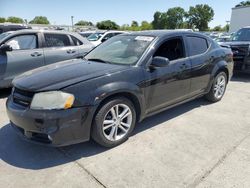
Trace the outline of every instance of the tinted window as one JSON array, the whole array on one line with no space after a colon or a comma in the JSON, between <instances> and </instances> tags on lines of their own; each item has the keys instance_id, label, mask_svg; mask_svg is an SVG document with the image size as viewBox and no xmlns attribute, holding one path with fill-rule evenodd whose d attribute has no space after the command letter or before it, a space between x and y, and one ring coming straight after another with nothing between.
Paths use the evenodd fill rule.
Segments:
<instances>
[{"instance_id":1,"label":"tinted window","mask_svg":"<svg viewBox=\"0 0 250 188\"><path fill-rule=\"evenodd\" d=\"M13 50L18 50L33 49L37 48L37 39L36 35L20 35L22 36L17 36L12 38L5 43L11 46Z\"/></svg>"},{"instance_id":2,"label":"tinted window","mask_svg":"<svg viewBox=\"0 0 250 188\"><path fill-rule=\"evenodd\" d=\"M197 37L187 37L188 42L190 49L189 47L190 55L190 56L194 56L200 54L202 54L206 52L208 48L207 40L203 38Z\"/></svg>"},{"instance_id":3,"label":"tinted window","mask_svg":"<svg viewBox=\"0 0 250 188\"><path fill-rule=\"evenodd\" d=\"M68 46L72 45L70 43L69 37L67 35L59 34L44 34L45 39L45 43L47 47L59 47Z\"/></svg>"},{"instance_id":4,"label":"tinted window","mask_svg":"<svg viewBox=\"0 0 250 188\"><path fill-rule=\"evenodd\" d=\"M171 61L183 58L185 57L183 42L181 38L176 38L167 41L160 46L154 55L154 57L157 56L168 58Z\"/></svg>"},{"instance_id":5,"label":"tinted window","mask_svg":"<svg viewBox=\"0 0 250 188\"><path fill-rule=\"evenodd\" d=\"M80 40L73 36L71 36L72 39L75 46L78 46L83 44Z\"/></svg>"},{"instance_id":6,"label":"tinted window","mask_svg":"<svg viewBox=\"0 0 250 188\"><path fill-rule=\"evenodd\" d=\"M114 36L114 34L112 33L108 33L110 34L106 34L104 37L104 39L108 39Z\"/></svg>"},{"instance_id":7,"label":"tinted window","mask_svg":"<svg viewBox=\"0 0 250 188\"><path fill-rule=\"evenodd\" d=\"M235 34L232 39L234 41L250 41L250 29L248 28L243 28L245 29L241 29L237 32Z\"/></svg>"}]
</instances>

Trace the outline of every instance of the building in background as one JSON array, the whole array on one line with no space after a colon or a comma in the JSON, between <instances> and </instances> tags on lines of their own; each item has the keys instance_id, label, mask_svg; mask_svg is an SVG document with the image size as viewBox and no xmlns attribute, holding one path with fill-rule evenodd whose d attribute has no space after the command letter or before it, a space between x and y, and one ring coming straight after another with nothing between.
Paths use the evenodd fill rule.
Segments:
<instances>
[{"instance_id":1,"label":"building in background","mask_svg":"<svg viewBox=\"0 0 250 188\"><path fill-rule=\"evenodd\" d=\"M230 32L235 32L241 28L243 27L250 26L250 6L246 6L242 7L232 8L232 12L230 24Z\"/></svg>"}]
</instances>

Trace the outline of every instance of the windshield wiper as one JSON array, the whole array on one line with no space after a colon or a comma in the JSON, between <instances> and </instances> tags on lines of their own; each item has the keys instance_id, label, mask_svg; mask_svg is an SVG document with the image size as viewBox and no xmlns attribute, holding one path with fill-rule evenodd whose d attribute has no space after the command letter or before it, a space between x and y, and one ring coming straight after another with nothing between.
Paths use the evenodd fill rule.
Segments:
<instances>
[{"instance_id":1,"label":"windshield wiper","mask_svg":"<svg viewBox=\"0 0 250 188\"><path fill-rule=\"evenodd\" d=\"M89 61L94 61L108 64L110 63L106 61L101 59L95 58L86 59Z\"/></svg>"}]
</instances>

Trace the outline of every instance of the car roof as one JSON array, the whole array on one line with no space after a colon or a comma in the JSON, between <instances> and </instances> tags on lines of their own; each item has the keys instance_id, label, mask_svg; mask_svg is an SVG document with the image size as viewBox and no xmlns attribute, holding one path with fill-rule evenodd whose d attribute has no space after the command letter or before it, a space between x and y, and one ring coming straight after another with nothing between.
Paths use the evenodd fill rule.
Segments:
<instances>
[{"instance_id":1,"label":"car roof","mask_svg":"<svg viewBox=\"0 0 250 188\"><path fill-rule=\"evenodd\" d=\"M79 39L84 43L87 44L91 44L87 39L83 37L79 34L75 32L71 32L59 30L60 31L56 30L45 30L29 29L22 29L24 30L19 30L11 32L12 33L5 37L4 39L13 37L13 36L25 34L30 34L42 32L45 33L62 34L68 35L69 34L74 36ZM1 42L3 41L2 39Z\"/></svg>"},{"instance_id":2,"label":"car roof","mask_svg":"<svg viewBox=\"0 0 250 188\"><path fill-rule=\"evenodd\" d=\"M18 30L13 33L14 34L25 34L42 32L45 33L51 33L66 34L76 34L73 32L71 32L59 30L47 30L31 29L21 29L23 30Z\"/></svg>"},{"instance_id":3,"label":"car roof","mask_svg":"<svg viewBox=\"0 0 250 188\"><path fill-rule=\"evenodd\" d=\"M161 37L168 35L175 34L193 34L202 36L206 36L205 35L195 32L188 31L176 30L147 30L147 31L131 32L130 35L141 35L146 36Z\"/></svg>"}]
</instances>

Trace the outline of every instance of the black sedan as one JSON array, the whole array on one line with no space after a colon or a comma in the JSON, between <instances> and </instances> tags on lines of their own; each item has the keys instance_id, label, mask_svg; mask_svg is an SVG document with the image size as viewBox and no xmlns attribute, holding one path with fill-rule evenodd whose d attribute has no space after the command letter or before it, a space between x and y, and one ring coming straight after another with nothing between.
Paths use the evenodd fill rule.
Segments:
<instances>
[{"instance_id":1,"label":"black sedan","mask_svg":"<svg viewBox=\"0 0 250 188\"><path fill-rule=\"evenodd\" d=\"M177 105L205 95L210 102L216 102L221 100L225 92L227 84L232 75L233 67L233 58L231 50L219 47L212 39L197 33L177 31L148 31L117 36L98 46L82 59L69 60L33 70L20 76L13 81L13 91L7 102L7 112L13 128L27 140L53 146L62 146L87 141L92 137L96 142L106 147L114 147L124 142L131 135L136 123L147 117Z\"/></svg>"}]
</instances>

